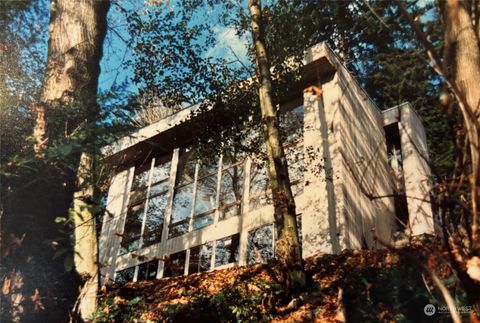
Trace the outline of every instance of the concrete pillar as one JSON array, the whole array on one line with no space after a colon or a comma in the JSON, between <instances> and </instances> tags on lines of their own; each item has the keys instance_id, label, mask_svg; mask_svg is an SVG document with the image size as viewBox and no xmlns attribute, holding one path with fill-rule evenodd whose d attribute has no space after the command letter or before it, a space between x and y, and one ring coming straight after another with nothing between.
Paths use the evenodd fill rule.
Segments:
<instances>
[{"instance_id":1,"label":"concrete pillar","mask_svg":"<svg viewBox=\"0 0 480 323\"><path fill-rule=\"evenodd\" d=\"M125 213L127 209L130 186L133 179L134 169L133 167L115 175L112 180L107 199L106 214L104 215L101 235L99 245L99 252L100 270L103 277L108 275L109 279L113 279L115 268L115 264L122 237L115 233L122 233L125 221Z\"/></svg>"},{"instance_id":2,"label":"concrete pillar","mask_svg":"<svg viewBox=\"0 0 480 323\"><path fill-rule=\"evenodd\" d=\"M420 119L409 105L403 105L400 109L400 117L399 128L403 161L403 170L405 182L405 189L407 198L409 215L409 221L407 231L413 235L428 234L434 234L434 223L430 197L432 186L430 176L430 169L428 163L428 157L426 141L426 137Z\"/></svg>"},{"instance_id":3,"label":"concrete pillar","mask_svg":"<svg viewBox=\"0 0 480 323\"><path fill-rule=\"evenodd\" d=\"M322 100L317 98L315 94L309 93L304 93L304 148L305 172L304 179L305 183L304 198L306 201L306 205L302 213L302 226L303 256L308 257L316 253L321 252L329 253L338 252L338 240L335 234L332 238L331 231L336 231L335 216L335 200L333 184L331 178L333 170L331 164L331 159L329 149L328 131L324 107Z\"/></svg>"}]
</instances>

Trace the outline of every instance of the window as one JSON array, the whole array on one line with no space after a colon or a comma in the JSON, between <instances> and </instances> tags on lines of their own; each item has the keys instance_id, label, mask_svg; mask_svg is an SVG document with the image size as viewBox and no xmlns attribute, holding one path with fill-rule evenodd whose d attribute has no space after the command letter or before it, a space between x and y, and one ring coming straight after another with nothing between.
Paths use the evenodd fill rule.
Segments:
<instances>
[{"instance_id":1,"label":"window","mask_svg":"<svg viewBox=\"0 0 480 323\"><path fill-rule=\"evenodd\" d=\"M190 152L183 148L180 154L177 169L177 173L172 210L172 217L169 232L169 238L179 236L188 232L189 228L189 221L193 206L193 192L195 176L196 162L192 157Z\"/></svg>"},{"instance_id":2,"label":"window","mask_svg":"<svg viewBox=\"0 0 480 323\"><path fill-rule=\"evenodd\" d=\"M158 260L154 260L142 264L138 266L137 282L138 281L155 279L157 274L158 264Z\"/></svg>"},{"instance_id":3,"label":"window","mask_svg":"<svg viewBox=\"0 0 480 323\"><path fill-rule=\"evenodd\" d=\"M241 214L241 204L243 195L244 167L243 161L236 161L235 159L224 155L221 176L221 181L219 199L219 220L224 220Z\"/></svg>"},{"instance_id":4,"label":"window","mask_svg":"<svg viewBox=\"0 0 480 323\"><path fill-rule=\"evenodd\" d=\"M273 237L273 224L268 224L255 229L249 232L248 238L247 257L247 264L264 263L274 258Z\"/></svg>"},{"instance_id":5,"label":"window","mask_svg":"<svg viewBox=\"0 0 480 323\"><path fill-rule=\"evenodd\" d=\"M189 268L188 273L190 274L200 272L204 272L210 270L212 253L212 243L201 245L190 249Z\"/></svg>"},{"instance_id":6,"label":"window","mask_svg":"<svg viewBox=\"0 0 480 323\"><path fill-rule=\"evenodd\" d=\"M127 212L121 245L120 254L127 253L152 244L160 242L162 233L168 194L168 186L169 176L171 169L171 154L165 156L156 158L136 168L134 178L130 192L129 206Z\"/></svg>"},{"instance_id":7,"label":"window","mask_svg":"<svg viewBox=\"0 0 480 323\"><path fill-rule=\"evenodd\" d=\"M239 240L240 234L236 234L216 241L215 262L215 267L217 267L231 263L238 262L239 252Z\"/></svg>"},{"instance_id":8,"label":"window","mask_svg":"<svg viewBox=\"0 0 480 323\"><path fill-rule=\"evenodd\" d=\"M125 283L133 281L135 272L135 267L132 267L125 269L115 273L115 282L118 284L125 284Z\"/></svg>"},{"instance_id":9,"label":"window","mask_svg":"<svg viewBox=\"0 0 480 323\"><path fill-rule=\"evenodd\" d=\"M217 165L218 159L215 157L215 162L209 163L201 162L198 166L198 177L197 181L194 214L192 223L193 229L198 229L209 225L214 222L214 214L216 207L217 177L218 179Z\"/></svg>"},{"instance_id":10,"label":"window","mask_svg":"<svg viewBox=\"0 0 480 323\"><path fill-rule=\"evenodd\" d=\"M171 156L169 155L167 160L156 159L152 172L151 186L149 196L144 233L143 234L143 247L156 243L161 241L166 208L168 196L168 185L171 168Z\"/></svg>"},{"instance_id":11,"label":"window","mask_svg":"<svg viewBox=\"0 0 480 323\"><path fill-rule=\"evenodd\" d=\"M182 251L171 255L167 258L165 262L164 277L174 277L184 275L186 256L186 251Z\"/></svg>"},{"instance_id":12,"label":"window","mask_svg":"<svg viewBox=\"0 0 480 323\"><path fill-rule=\"evenodd\" d=\"M271 192L269 184L269 180L267 172L267 163L266 158L261 159L257 158L252 162L250 172L251 177L250 182L249 211L252 211L272 202Z\"/></svg>"}]
</instances>

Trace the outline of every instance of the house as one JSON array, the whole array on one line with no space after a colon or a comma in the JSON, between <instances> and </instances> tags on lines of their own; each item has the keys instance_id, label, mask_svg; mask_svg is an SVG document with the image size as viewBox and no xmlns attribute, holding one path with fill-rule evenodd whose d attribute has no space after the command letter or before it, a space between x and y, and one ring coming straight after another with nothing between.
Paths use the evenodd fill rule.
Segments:
<instances>
[{"instance_id":1,"label":"house","mask_svg":"<svg viewBox=\"0 0 480 323\"><path fill-rule=\"evenodd\" d=\"M402 231L414 235L434 233L433 216L430 200L431 186L425 132L419 117L408 103L382 111L373 102L327 45L322 43L307 50L304 59L303 79L282 105L285 120L294 126L285 143L292 187L295 197L304 258L319 252L336 253L348 248L376 248L378 239L391 243L394 231ZM266 171L261 156L246 156L238 158L219 156L209 163L200 163L190 157L189 147L172 138L194 136L198 105L177 112L120 140L111 147L107 161L118 166L111 183L99 246L102 275L118 282L182 275L269 260L275 255L275 227ZM312 85L322 88L322 97L302 90ZM215 116L214 108L203 112Z\"/></svg>"}]
</instances>

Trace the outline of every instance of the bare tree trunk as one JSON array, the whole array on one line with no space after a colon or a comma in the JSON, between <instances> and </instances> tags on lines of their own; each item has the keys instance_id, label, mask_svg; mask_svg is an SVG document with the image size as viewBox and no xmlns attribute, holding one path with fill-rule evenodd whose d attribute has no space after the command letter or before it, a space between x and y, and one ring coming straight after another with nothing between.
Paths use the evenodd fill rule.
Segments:
<instances>
[{"instance_id":1,"label":"bare tree trunk","mask_svg":"<svg viewBox=\"0 0 480 323\"><path fill-rule=\"evenodd\" d=\"M439 1L442 6L442 10L444 23L444 39L445 43L444 56L444 64L445 76L456 89L463 107L462 112L466 127L470 144L470 149L472 168L471 184L472 204L472 240L476 248L480 248L478 220L478 193L480 162L479 138L480 132L480 53L479 42L472 22L472 18L469 14L466 1L458 0Z\"/></svg>"},{"instance_id":2,"label":"bare tree trunk","mask_svg":"<svg viewBox=\"0 0 480 323\"><path fill-rule=\"evenodd\" d=\"M92 188L83 183L85 176L79 178L80 189L75 195L77 202L74 206L74 228L56 222L56 218L67 217L76 190L75 169L80 161L80 152L75 150L59 163L52 162L46 153L48 148L55 143L68 144L74 132L91 124L96 120L99 110L96 100L100 64L107 25L107 14L110 4L110 0L51 0L47 67L39 102L32 107L36 117L33 133L35 140L36 168L27 176L34 176L33 180L26 178L27 185L9 203L8 219L2 218L2 230L20 242L15 250L2 257L2 266L8 266L9 273L3 277L3 295L13 295L14 299L8 304L1 304L11 318L31 322L66 322L70 313L75 321L87 320L94 309L98 275L95 226L92 221L83 223L93 218L91 210L84 201L92 198ZM82 161L81 173L89 172L89 159L87 155ZM78 313L71 313L78 293L89 296L77 300ZM71 229L76 241L72 241ZM71 271L72 264L78 267ZM73 249L72 242L78 244ZM17 231L23 233L13 235Z\"/></svg>"},{"instance_id":3,"label":"bare tree trunk","mask_svg":"<svg viewBox=\"0 0 480 323\"><path fill-rule=\"evenodd\" d=\"M278 233L276 250L278 258L284 272L287 293L298 291L305 287L305 275L302 263L302 252L298 236L295 205L290 183L287 164L284 151L280 137L277 113L272 102L270 66L263 36L261 6L259 0L249 0L249 7L252 19L251 23L257 66L257 72L260 82L259 94L262 119L264 126L264 134L268 160L268 171L273 197L275 222Z\"/></svg>"}]
</instances>

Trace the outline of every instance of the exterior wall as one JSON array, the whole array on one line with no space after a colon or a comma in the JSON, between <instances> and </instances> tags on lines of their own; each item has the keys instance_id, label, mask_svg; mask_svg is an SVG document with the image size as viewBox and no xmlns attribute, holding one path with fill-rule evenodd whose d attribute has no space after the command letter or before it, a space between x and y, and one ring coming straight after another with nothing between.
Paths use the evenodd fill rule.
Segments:
<instances>
[{"instance_id":1,"label":"exterior wall","mask_svg":"<svg viewBox=\"0 0 480 323\"><path fill-rule=\"evenodd\" d=\"M398 123L401 140L401 151L403 163L403 174L405 181L405 191L408 204L409 220L407 233L414 235L427 234L434 234L434 226L433 215L430 198L432 188L430 168L428 164L428 156L427 143L425 131L420 119L413 109L409 104L403 104L384 111L384 125L386 126L394 123Z\"/></svg>"}]
</instances>

